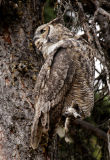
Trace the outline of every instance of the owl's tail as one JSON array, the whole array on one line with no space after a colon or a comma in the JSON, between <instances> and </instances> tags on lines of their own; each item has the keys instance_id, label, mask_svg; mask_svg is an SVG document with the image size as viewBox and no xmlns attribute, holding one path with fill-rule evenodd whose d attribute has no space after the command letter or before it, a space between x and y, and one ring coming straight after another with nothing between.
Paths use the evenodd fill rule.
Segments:
<instances>
[{"instance_id":1,"label":"owl's tail","mask_svg":"<svg viewBox=\"0 0 110 160\"><path fill-rule=\"evenodd\" d=\"M45 134L48 133L49 125L49 114L47 111L46 113L40 112L40 113L37 111L36 110L33 123L31 131L31 145L33 149L37 149L42 137L42 134L45 133Z\"/></svg>"},{"instance_id":2,"label":"owl's tail","mask_svg":"<svg viewBox=\"0 0 110 160\"><path fill-rule=\"evenodd\" d=\"M43 129L42 125L38 118L34 117L34 119L31 131L31 146L33 149L37 149L39 144L41 140Z\"/></svg>"}]
</instances>

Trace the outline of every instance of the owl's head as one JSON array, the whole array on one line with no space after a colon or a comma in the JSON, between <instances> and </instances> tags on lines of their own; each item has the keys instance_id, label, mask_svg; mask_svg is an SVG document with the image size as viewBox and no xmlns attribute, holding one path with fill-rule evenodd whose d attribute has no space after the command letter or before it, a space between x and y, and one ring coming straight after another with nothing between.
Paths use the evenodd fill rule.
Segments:
<instances>
[{"instance_id":1,"label":"owl's head","mask_svg":"<svg viewBox=\"0 0 110 160\"><path fill-rule=\"evenodd\" d=\"M47 47L49 48L50 46L54 45L60 41L63 40L70 38L73 38L73 35L71 31L65 27L60 23L58 18L57 18L52 21L46 24L39 26L36 30L34 36L34 41L35 45L37 48L38 49L43 53L46 51Z\"/></svg>"}]
</instances>

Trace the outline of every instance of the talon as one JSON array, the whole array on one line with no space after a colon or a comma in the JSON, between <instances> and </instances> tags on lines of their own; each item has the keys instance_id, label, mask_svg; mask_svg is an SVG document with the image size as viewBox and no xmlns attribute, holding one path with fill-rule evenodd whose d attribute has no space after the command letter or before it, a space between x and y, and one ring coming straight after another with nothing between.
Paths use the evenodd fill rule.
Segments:
<instances>
[{"instance_id":1,"label":"talon","mask_svg":"<svg viewBox=\"0 0 110 160\"><path fill-rule=\"evenodd\" d=\"M65 115L74 116L74 118L81 118L81 115L78 113L77 112L74 108L69 107L65 113Z\"/></svg>"}]
</instances>

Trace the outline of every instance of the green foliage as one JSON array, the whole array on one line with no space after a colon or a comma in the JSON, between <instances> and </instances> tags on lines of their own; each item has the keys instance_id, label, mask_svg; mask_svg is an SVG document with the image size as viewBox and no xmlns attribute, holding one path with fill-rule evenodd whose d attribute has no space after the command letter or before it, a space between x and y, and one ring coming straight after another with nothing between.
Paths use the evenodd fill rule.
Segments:
<instances>
[{"instance_id":1,"label":"green foliage","mask_svg":"<svg viewBox=\"0 0 110 160\"><path fill-rule=\"evenodd\" d=\"M92 148L93 152L93 157L97 159L95 160L101 160L102 154L101 150L101 146L99 145L98 144L97 138L94 136L93 135L90 139L90 144Z\"/></svg>"},{"instance_id":2,"label":"green foliage","mask_svg":"<svg viewBox=\"0 0 110 160\"><path fill-rule=\"evenodd\" d=\"M95 105L92 115L92 119L98 124L102 123L110 118L110 97L108 96L105 97L105 98L99 101L97 101L97 103ZM101 96L97 93L95 96L95 98L96 100L100 98L99 96Z\"/></svg>"},{"instance_id":3,"label":"green foliage","mask_svg":"<svg viewBox=\"0 0 110 160\"><path fill-rule=\"evenodd\" d=\"M47 0L46 4L45 2L44 11L44 23L46 23L50 21L56 17L55 10L54 11L54 6L51 0Z\"/></svg>"}]
</instances>

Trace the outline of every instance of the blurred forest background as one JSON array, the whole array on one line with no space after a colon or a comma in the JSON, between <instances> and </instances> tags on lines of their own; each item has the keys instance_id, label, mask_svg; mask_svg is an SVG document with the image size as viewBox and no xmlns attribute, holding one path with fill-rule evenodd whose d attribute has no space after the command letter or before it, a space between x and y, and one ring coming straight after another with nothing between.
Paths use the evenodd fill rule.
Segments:
<instances>
[{"instance_id":1,"label":"blurred forest background","mask_svg":"<svg viewBox=\"0 0 110 160\"><path fill-rule=\"evenodd\" d=\"M0 0L0 96L0 160L45 160L43 159L52 160L109 160L110 156L110 1L108 0L43 0ZM33 89L40 69L43 63L43 57L37 53L34 45L32 41L35 29L40 25L48 22L58 16L62 16L62 23L72 31L75 36L82 36L93 47L97 50L95 57L95 81L94 85L95 91L95 104L91 116L83 121L85 122L75 121L71 128L70 133L73 142L69 144L65 142L65 140L58 137L59 136L53 137L52 144L44 147L40 146L38 150L33 150L30 146L30 134L34 111L33 105L34 101L34 96Z\"/></svg>"}]
</instances>

